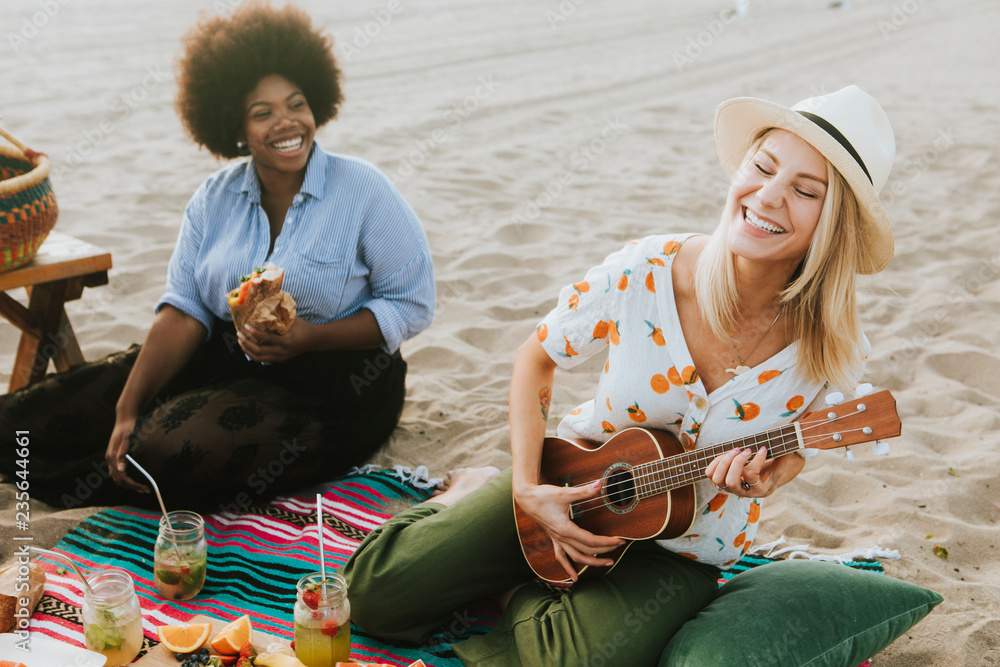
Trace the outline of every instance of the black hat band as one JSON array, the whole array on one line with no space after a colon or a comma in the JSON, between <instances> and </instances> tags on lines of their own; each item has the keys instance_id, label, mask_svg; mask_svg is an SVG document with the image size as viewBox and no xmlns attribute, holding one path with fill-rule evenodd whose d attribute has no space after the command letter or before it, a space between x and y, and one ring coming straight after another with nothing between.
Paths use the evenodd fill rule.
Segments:
<instances>
[{"instance_id":1,"label":"black hat band","mask_svg":"<svg viewBox=\"0 0 1000 667\"><path fill-rule=\"evenodd\" d=\"M870 182L874 185L870 174L861 157L847 139L838 129L821 117L811 113L803 111L798 111L798 113L810 120L825 131L848 151L862 169Z\"/></svg>"}]
</instances>

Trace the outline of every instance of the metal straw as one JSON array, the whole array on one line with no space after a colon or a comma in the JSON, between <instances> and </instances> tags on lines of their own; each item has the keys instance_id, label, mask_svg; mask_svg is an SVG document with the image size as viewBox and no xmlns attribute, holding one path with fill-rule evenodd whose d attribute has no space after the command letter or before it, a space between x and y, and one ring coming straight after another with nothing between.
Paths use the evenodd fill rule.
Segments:
<instances>
[{"instance_id":1,"label":"metal straw","mask_svg":"<svg viewBox=\"0 0 1000 667\"><path fill-rule=\"evenodd\" d=\"M28 546L28 549L40 553L60 558L66 561L71 567L83 583L87 591L93 596L94 592L86 578L73 560L60 553L46 549L32 546Z\"/></svg>"},{"instance_id":2,"label":"metal straw","mask_svg":"<svg viewBox=\"0 0 1000 667\"><path fill-rule=\"evenodd\" d=\"M317 493L316 497L317 511L317 525L319 533L319 549L321 573L321 581L324 595L325 597L326 578L324 552L324 538L322 510L321 494Z\"/></svg>"},{"instance_id":3,"label":"metal straw","mask_svg":"<svg viewBox=\"0 0 1000 667\"><path fill-rule=\"evenodd\" d=\"M127 453L124 457L143 474L151 484L158 500L163 514L167 521L167 536L173 547L178 560L182 559L180 553L172 534L172 526L160 492L156 483L152 476Z\"/></svg>"}]
</instances>

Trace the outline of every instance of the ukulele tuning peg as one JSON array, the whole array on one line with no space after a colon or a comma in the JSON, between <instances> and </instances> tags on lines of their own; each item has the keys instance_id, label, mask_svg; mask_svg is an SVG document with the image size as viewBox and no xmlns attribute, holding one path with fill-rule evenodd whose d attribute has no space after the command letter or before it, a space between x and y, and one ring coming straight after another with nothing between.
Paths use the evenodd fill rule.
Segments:
<instances>
[{"instance_id":1,"label":"ukulele tuning peg","mask_svg":"<svg viewBox=\"0 0 1000 667\"><path fill-rule=\"evenodd\" d=\"M848 461L853 463L855 460L854 453L850 448L846 448L846 457Z\"/></svg>"},{"instance_id":2,"label":"ukulele tuning peg","mask_svg":"<svg viewBox=\"0 0 1000 667\"><path fill-rule=\"evenodd\" d=\"M872 383L862 383L864 384L859 384L855 391L855 397L860 398L870 395L874 390Z\"/></svg>"},{"instance_id":3,"label":"ukulele tuning peg","mask_svg":"<svg viewBox=\"0 0 1000 667\"><path fill-rule=\"evenodd\" d=\"M887 442L877 441L872 450L873 455L878 456L882 456L887 455L890 451L890 446Z\"/></svg>"},{"instance_id":4,"label":"ukulele tuning peg","mask_svg":"<svg viewBox=\"0 0 1000 667\"><path fill-rule=\"evenodd\" d=\"M837 405L844 400L844 396L841 392L837 391L831 393L827 395L825 399L828 405L833 406Z\"/></svg>"}]
</instances>

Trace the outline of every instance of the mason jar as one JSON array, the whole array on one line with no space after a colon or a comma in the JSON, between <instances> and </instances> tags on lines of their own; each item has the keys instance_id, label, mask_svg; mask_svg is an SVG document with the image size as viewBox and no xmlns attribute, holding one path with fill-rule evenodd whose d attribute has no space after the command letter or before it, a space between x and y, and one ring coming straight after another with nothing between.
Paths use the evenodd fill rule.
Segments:
<instances>
[{"instance_id":1,"label":"mason jar","mask_svg":"<svg viewBox=\"0 0 1000 667\"><path fill-rule=\"evenodd\" d=\"M85 591L82 611L86 648L106 656L106 667L114 667L130 663L140 651L143 643L143 636L141 610L132 579L125 571L100 571L87 580L93 592Z\"/></svg>"},{"instance_id":2,"label":"mason jar","mask_svg":"<svg viewBox=\"0 0 1000 667\"><path fill-rule=\"evenodd\" d=\"M346 581L338 574L327 574L325 580L320 572L302 576L297 585L297 597L294 610L295 656L308 667L335 667L338 662L349 662L351 650L350 613Z\"/></svg>"},{"instance_id":3,"label":"mason jar","mask_svg":"<svg viewBox=\"0 0 1000 667\"><path fill-rule=\"evenodd\" d=\"M207 567L207 544L204 532L204 520L199 514L187 511L172 511L160 519L159 532L154 549L154 579L156 587L164 598L176 600L186 600L198 595L204 584Z\"/></svg>"}]
</instances>

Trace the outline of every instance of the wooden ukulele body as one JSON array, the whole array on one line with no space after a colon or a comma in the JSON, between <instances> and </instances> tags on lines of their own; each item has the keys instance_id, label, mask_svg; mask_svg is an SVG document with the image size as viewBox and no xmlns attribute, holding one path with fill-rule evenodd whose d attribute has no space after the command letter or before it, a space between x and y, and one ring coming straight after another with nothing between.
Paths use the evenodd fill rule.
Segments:
<instances>
[{"instance_id":1,"label":"wooden ukulele body","mask_svg":"<svg viewBox=\"0 0 1000 667\"><path fill-rule=\"evenodd\" d=\"M603 480L599 497L575 503L570 514L575 523L593 534L633 540L675 538L685 533L693 523L696 504L694 485L704 477L704 471L711 460L734 448L749 448L754 454L765 446L768 461L805 448L832 449L899 436L901 427L894 399L888 390L872 394L864 393L842 404L840 395L831 407L806 414L797 422L779 426L746 437L685 452L676 438L669 432L638 428L625 429L601 445L577 439L545 438L540 463L540 483L561 486L585 486L599 479ZM519 540L527 562L538 576L554 583L571 580L556 558L551 538L547 532L513 502ZM580 576L599 576L609 571L607 567L583 567ZM631 542L602 556L617 562Z\"/></svg>"},{"instance_id":2,"label":"wooden ukulele body","mask_svg":"<svg viewBox=\"0 0 1000 667\"><path fill-rule=\"evenodd\" d=\"M639 465L657 461L684 451L680 443L672 434L662 431L633 428L622 432L601 445L578 439L546 438L543 446L540 483L561 486L579 486L603 480L600 496L574 506L572 518L577 525L594 534L637 540L654 538L667 539L680 536L692 525L696 506L694 485L642 498L641 483L638 489L630 470ZM521 510L515 500L514 511L522 550L529 565L540 578L555 582L569 581L569 576L555 557L551 537L539 524ZM600 576L612 568L579 566L581 578ZM631 542L601 556L617 562Z\"/></svg>"}]
</instances>

